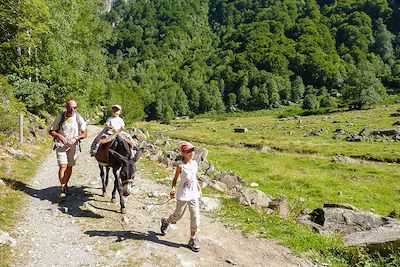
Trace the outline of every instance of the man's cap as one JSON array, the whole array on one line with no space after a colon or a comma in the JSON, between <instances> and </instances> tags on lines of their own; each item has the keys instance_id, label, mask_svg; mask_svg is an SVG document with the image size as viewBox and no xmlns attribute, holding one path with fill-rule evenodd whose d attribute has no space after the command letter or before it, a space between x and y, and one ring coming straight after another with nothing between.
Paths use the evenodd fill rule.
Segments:
<instances>
[{"instance_id":1,"label":"man's cap","mask_svg":"<svg viewBox=\"0 0 400 267\"><path fill-rule=\"evenodd\" d=\"M186 143L182 143L180 146L180 151L183 152L189 152L194 150L195 148L196 147L192 144L188 142L184 142Z\"/></svg>"},{"instance_id":2,"label":"man's cap","mask_svg":"<svg viewBox=\"0 0 400 267\"><path fill-rule=\"evenodd\" d=\"M112 106L112 108L116 108L120 110L122 110L121 106L116 104Z\"/></svg>"}]
</instances>

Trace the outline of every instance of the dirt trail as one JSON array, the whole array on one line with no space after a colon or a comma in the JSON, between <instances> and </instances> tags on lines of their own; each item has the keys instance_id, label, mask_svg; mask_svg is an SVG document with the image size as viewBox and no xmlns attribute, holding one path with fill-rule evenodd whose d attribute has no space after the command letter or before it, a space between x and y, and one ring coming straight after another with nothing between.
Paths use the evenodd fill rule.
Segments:
<instances>
[{"instance_id":1,"label":"dirt trail","mask_svg":"<svg viewBox=\"0 0 400 267\"><path fill-rule=\"evenodd\" d=\"M41 165L26 190L25 206L20 212L21 221L11 234L17 239L17 244L12 250L12 261L10 266L169 266L314 266L311 261L293 256L287 248L278 245L275 241L243 236L239 231L228 229L221 223L202 213L200 238L201 250L198 254L193 252L186 246L188 240L189 228L188 212L170 231L166 236L160 236L160 217L169 215L174 209L174 200L163 206L147 206L130 195L127 199L127 214L119 214L119 203L115 204L110 203L112 187L110 183L106 197L101 197L101 183L96 161L88 155L89 147L99 128L91 126L89 130L89 138L82 142L82 152L74 169L70 183L72 194L62 203L58 203L57 195L59 191L55 156L52 152ZM139 176L135 183L135 196L145 202L157 202L157 199L148 197L149 192L169 192L167 187L152 180L139 170Z\"/></svg>"}]
</instances>

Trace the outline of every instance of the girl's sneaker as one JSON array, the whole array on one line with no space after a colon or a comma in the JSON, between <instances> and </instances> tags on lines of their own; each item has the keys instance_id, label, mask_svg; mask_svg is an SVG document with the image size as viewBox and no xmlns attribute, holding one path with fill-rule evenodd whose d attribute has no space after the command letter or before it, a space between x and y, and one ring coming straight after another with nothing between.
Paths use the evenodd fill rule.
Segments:
<instances>
[{"instance_id":1,"label":"girl's sneaker","mask_svg":"<svg viewBox=\"0 0 400 267\"><path fill-rule=\"evenodd\" d=\"M162 218L161 221L161 225L160 230L163 236L164 235L167 233L169 225L169 222L167 218Z\"/></svg>"},{"instance_id":2,"label":"girl's sneaker","mask_svg":"<svg viewBox=\"0 0 400 267\"><path fill-rule=\"evenodd\" d=\"M189 242L188 243L189 246L191 250L195 252L199 252L200 250L199 240L196 236L195 238L190 238Z\"/></svg>"}]
</instances>

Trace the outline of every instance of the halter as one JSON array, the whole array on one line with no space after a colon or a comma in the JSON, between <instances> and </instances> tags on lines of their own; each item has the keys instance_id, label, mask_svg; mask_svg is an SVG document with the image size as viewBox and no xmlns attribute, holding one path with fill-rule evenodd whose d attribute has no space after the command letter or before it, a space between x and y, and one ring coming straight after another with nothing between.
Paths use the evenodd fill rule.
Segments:
<instances>
[{"instance_id":1,"label":"halter","mask_svg":"<svg viewBox=\"0 0 400 267\"><path fill-rule=\"evenodd\" d=\"M133 183L134 180L132 179L128 179L124 181L122 181L122 185L129 184L129 183Z\"/></svg>"}]
</instances>

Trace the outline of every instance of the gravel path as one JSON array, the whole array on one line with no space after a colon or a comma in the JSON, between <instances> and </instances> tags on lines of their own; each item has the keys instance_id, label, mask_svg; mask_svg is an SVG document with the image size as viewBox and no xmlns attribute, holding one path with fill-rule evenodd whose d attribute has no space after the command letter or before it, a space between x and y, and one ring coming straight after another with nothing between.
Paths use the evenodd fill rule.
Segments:
<instances>
[{"instance_id":1,"label":"gravel path","mask_svg":"<svg viewBox=\"0 0 400 267\"><path fill-rule=\"evenodd\" d=\"M222 223L202 213L202 217L200 237L201 251L197 253L192 252L187 246L189 231L188 211L182 220L175 225L166 236L160 236L159 231L161 217L169 215L174 209L174 200L163 206L147 206L130 195L126 200L127 213L123 215L119 213L119 203L111 204L111 183L105 197L101 197L101 184L97 163L88 153L90 144L100 128L91 125L89 138L82 142L82 152L79 156L78 164L74 168L70 183L72 194L62 203L58 203L57 195L59 191L57 174L58 170L54 153L50 154L42 163L26 190L27 195L24 199L25 204L18 215L20 222L11 234L15 237L17 244L12 250L12 259L11 266L169 266L314 266L311 261L293 256L288 249L271 240L267 240L254 237L245 237L238 231L229 229ZM148 178L141 170L135 184L135 196L145 202L157 202L157 199L148 197L151 192L168 192L168 187Z\"/></svg>"}]
</instances>

